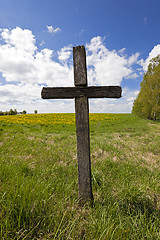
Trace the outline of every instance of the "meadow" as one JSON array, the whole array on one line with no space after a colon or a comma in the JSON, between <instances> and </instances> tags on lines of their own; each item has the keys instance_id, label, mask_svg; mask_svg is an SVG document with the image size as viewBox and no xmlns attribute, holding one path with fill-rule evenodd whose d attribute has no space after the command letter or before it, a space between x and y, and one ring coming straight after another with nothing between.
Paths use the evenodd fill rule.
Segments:
<instances>
[{"instance_id":1,"label":"meadow","mask_svg":"<svg viewBox=\"0 0 160 240\"><path fill-rule=\"evenodd\" d=\"M90 134L91 150L92 180L94 200L93 208L87 204L82 208L78 203L78 184L75 115L71 114L25 114L12 116L0 116L0 240L20 240L85 239L91 240L130 239L160 239L160 122L155 122L138 118L130 114L90 114Z\"/></svg>"}]
</instances>

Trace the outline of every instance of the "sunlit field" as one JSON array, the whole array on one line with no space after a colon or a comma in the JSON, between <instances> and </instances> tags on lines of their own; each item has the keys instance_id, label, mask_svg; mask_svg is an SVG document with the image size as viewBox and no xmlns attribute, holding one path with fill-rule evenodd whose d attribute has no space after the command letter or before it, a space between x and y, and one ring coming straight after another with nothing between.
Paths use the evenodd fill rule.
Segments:
<instances>
[{"instance_id":1,"label":"sunlit field","mask_svg":"<svg viewBox=\"0 0 160 240\"><path fill-rule=\"evenodd\" d=\"M46 125L65 124L75 124L75 114L65 114L55 113L53 114L30 114L12 115L0 116L0 122L12 123L29 124L41 124ZM113 121L118 119L118 115L116 114L90 114L90 120L91 122L102 121Z\"/></svg>"},{"instance_id":2,"label":"sunlit field","mask_svg":"<svg viewBox=\"0 0 160 240\"><path fill-rule=\"evenodd\" d=\"M0 240L25 240L80 239L94 240L141 239L160 239L160 122L151 121L138 118L130 114L90 114L90 138L93 192L94 198L93 208L87 204L83 207L78 204L78 182L76 132L75 114L24 114L11 116L0 116Z\"/></svg>"}]
</instances>

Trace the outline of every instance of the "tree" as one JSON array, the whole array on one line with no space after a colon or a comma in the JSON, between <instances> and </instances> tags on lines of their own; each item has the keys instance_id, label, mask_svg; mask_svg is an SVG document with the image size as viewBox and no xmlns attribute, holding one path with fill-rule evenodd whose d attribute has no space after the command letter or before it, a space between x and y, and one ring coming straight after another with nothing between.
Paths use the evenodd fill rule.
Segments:
<instances>
[{"instance_id":1,"label":"tree","mask_svg":"<svg viewBox=\"0 0 160 240\"><path fill-rule=\"evenodd\" d=\"M34 113L37 114L38 113L37 110L34 110Z\"/></svg>"},{"instance_id":2,"label":"tree","mask_svg":"<svg viewBox=\"0 0 160 240\"><path fill-rule=\"evenodd\" d=\"M14 114L17 115L17 113L18 113L16 109L14 109Z\"/></svg>"},{"instance_id":3,"label":"tree","mask_svg":"<svg viewBox=\"0 0 160 240\"><path fill-rule=\"evenodd\" d=\"M10 115L14 115L14 113L13 109L10 109L9 114Z\"/></svg>"},{"instance_id":4,"label":"tree","mask_svg":"<svg viewBox=\"0 0 160 240\"><path fill-rule=\"evenodd\" d=\"M16 115L17 114L17 110L15 109L16 110L10 109L9 114L10 115Z\"/></svg>"},{"instance_id":5,"label":"tree","mask_svg":"<svg viewBox=\"0 0 160 240\"><path fill-rule=\"evenodd\" d=\"M141 117L143 117L154 120L160 120L160 55L156 56L158 57L152 59L149 64L147 73L145 74L144 75L143 80L141 84L141 89L138 95L138 96L134 102L132 113L133 113Z\"/></svg>"},{"instance_id":6,"label":"tree","mask_svg":"<svg viewBox=\"0 0 160 240\"><path fill-rule=\"evenodd\" d=\"M27 113L26 110L23 110L22 114L26 114Z\"/></svg>"}]
</instances>

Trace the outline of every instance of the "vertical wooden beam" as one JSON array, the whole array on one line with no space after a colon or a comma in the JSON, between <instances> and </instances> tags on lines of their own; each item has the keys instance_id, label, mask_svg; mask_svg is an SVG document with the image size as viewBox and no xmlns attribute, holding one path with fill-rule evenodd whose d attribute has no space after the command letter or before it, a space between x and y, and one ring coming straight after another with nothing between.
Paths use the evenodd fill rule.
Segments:
<instances>
[{"instance_id":1,"label":"vertical wooden beam","mask_svg":"<svg viewBox=\"0 0 160 240\"><path fill-rule=\"evenodd\" d=\"M87 78L86 61L86 56L85 47L83 46L78 46L73 48L73 55L74 71L74 82L75 86L87 86Z\"/></svg>"},{"instance_id":2,"label":"vertical wooden beam","mask_svg":"<svg viewBox=\"0 0 160 240\"><path fill-rule=\"evenodd\" d=\"M79 197L80 201L85 202L94 200L93 199L92 189L91 178L91 171L90 150L90 145L89 128L89 124L88 101L87 97L81 97L75 99L76 119L76 123L77 143L77 147L78 167L78 179L79 193Z\"/></svg>"},{"instance_id":3,"label":"vertical wooden beam","mask_svg":"<svg viewBox=\"0 0 160 240\"><path fill-rule=\"evenodd\" d=\"M76 122L77 144L78 169L78 181L79 195L79 199L82 204L89 201L93 201L92 185L91 180L91 171L90 150L90 146L89 125L89 111L88 98L84 96L80 97L76 97L75 100ZM85 50L84 46L79 46L74 48L73 47L74 73L74 82L76 86L80 86L84 85L87 86L87 78L86 61L86 57Z\"/></svg>"}]
</instances>

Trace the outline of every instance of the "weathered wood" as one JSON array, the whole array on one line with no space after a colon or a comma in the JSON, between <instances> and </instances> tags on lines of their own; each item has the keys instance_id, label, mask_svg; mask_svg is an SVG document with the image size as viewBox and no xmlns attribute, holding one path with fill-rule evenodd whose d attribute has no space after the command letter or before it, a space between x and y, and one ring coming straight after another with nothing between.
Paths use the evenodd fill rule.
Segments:
<instances>
[{"instance_id":1,"label":"weathered wood","mask_svg":"<svg viewBox=\"0 0 160 240\"><path fill-rule=\"evenodd\" d=\"M73 56L74 72L74 85L77 86L87 86L87 78L86 61L86 56L85 47L83 46L76 46L78 47L73 47Z\"/></svg>"},{"instance_id":2,"label":"weathered wood","mask_svg":"<svg viewBox=\"0 0 160 240\"><path fill-rule=\"evenodd\" d=\"M89 122L89 109L87 91L88 93L87 82L87 76L86 59L86 55L84 46L73 47L73 54L74 72L74 76L75 92L78 91L76 94L75 100L76 122L77 144L78 171L78 182L79 196L79 200L81 204L88 201L93 201L92 185L91 180L91 174L90 151L90 145Z\"/></svg>"},{"instance_id":3,"label":"weathered wood","mask_svg":"<svg viewBox=\"0 0 160 240\"><path fill-rule=\"evenodd\" d=\"M120 98L121 96L121 91L122 93L121 87L117 86L93 86L89 87L85 86L79 86L75 87L44 87L42 90L42 98L45 99L71 99L73 98L85 96L89 98Z\"/></svg>"},{"instance_id":4,"label":"weathered wood","mask_svg":"<svg viewBox=\"0 0 160 240\"><path fill-rule=\"evenodd\" d=\"M90 150L90 146L89 125L89 113L88 98L86 97L77 97L75 100L76 119L76 123L77 143L77 148L78 168L78 177L79 195L79 199L82 204L85 202L89 201L93 201L92 187L91 178L91 171Z\"/></svg>"},{"instance_id":5,"label":"weathered wood","mask_svg":"<svg viewBox=\"0 0 160 240\"><path fill-rule=\"evenodd\" d=\"M75 87L63 87L43 88L41 94L43 99L62 99L75 98L76 123L77 143L78 170L79 196L80 202L83 203L89 201L93 201L92 187L91 178L91 171L90 148L89 125L89 113L88 98L120 98L122 90L120 86L106 86L98 87L100 86L91 87L87 87L87 80L86 59L86 55L84 46L73 47L74 72L74 81Z\"/></svg>"}]
</instances>

